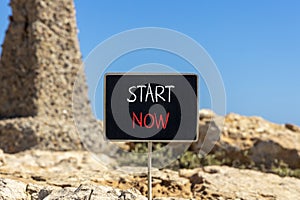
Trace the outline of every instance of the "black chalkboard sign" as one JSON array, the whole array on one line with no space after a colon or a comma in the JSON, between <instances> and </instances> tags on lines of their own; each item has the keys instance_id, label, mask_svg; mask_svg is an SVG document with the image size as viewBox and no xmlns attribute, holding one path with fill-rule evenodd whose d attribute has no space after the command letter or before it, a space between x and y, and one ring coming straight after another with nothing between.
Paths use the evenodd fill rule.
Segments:
<instances>
[{"instance_id":1,"label":"black chalkboard sign","mask_svg":"<svg viewBox=\"0 0 300 200\"><path fill-rule=\"evenodd\" d=\"M196 74L121 74L107 73L104 79L104 127L106 139L116 141L173 141L193 141L197 140L198 110L198 78Z\"/></svg>"}]
</instances>

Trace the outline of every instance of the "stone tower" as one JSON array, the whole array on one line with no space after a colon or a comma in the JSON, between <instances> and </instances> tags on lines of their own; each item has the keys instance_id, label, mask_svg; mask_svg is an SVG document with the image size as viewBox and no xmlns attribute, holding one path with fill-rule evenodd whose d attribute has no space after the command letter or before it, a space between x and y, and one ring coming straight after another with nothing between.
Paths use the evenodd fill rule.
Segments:
<instances>
[{"instance_id":1,"label":"stone tower","mask_svg":"<svg viewBox=\"0 0 300 200\"><path fill-rule=\"evenodd\" d=\"M65 150L78 149L82 148L81 141L77 133L74 123L72 106L73 90L75 79L80 86L75 92L74 98L77 102L74 112L86 118L81 120L89 122L84 130L88 131L89 128L97 128L98 126L91 113L87 96L87 92L82 65L80 51L77 36L77 30L73 0L57 0L53 1L45 0L11 0L12 14L4 42L0 63L0 148L7 152L13 153L32 148L59 150ZM78 71L80 79L77 79Z\"/></svg>"}]
</instances>

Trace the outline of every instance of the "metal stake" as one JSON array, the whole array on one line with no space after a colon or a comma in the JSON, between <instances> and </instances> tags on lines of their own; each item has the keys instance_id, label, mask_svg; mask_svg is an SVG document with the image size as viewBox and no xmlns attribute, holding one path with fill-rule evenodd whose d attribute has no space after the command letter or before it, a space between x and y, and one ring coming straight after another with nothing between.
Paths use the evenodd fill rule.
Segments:
<instances>
[{"instance_id":1,"label":"metal stake","mask_svg":"<svg viewBox=\"0 0 300 200\"><path fill-rule=\"evenodd\" d=\"M152 176L151 172L152 158L152 142L148 142L148 200L152 200Z\"/></svg>"}]
</instances>

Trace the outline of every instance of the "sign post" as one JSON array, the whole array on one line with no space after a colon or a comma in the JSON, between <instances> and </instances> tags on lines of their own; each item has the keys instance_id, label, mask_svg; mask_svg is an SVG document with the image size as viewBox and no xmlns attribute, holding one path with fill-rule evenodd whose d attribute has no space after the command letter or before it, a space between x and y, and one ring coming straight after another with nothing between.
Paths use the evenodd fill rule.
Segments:
<instances>
[{"instance_id":1,"label":"sign post","mask_svg":"<svg viewBox=\"0 0 300 200\"><path fill-rule=\"evenodd\" d=\"M151 172L152 158L152 142L148 142L148 200L152 200L152 176Z\"/></svg>"},{"instance_id":2,"label":"sign post","mask_svg":"<svg viewBox=\"0 0 300 200\"><path fill-rule=\"evenodd\" d=\"M197 140L198 120L198 76L194 74L131 74L109 73L105 75L104 104L104 127L105 135L107 140L116 142L120 141L133 142L148 142L148 199L152 200L152 176L151 172L152 164L152 142L192 142Z\"/></svg>"}]
</instances>

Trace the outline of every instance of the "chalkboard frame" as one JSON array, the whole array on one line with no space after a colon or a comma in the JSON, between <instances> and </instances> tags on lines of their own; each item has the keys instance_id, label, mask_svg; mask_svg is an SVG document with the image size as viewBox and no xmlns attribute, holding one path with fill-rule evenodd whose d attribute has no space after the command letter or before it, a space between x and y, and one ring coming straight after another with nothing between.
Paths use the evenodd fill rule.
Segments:
<instances>
[{"instance_id":1,"label":"chalkboard frame","mask_svg":"<svg viewBox=\"0 0 300 200\"><path fill-rule=\"evenodd\" d=\"M193 73L138 73L118 72L110 72L104 74L104 78L103 99L103 113L104 111L103 117L104 115L103 124L103 130L104 138L106 141L117 142L161 142L159 143L176 142L180 143L189 142L194 142L198 141L199 137L199 88L200 90L199 82L199 78L197 74ZM106 115L107 107L106 98L106 94L107 76L111 75L125 76L128 75L146 76L157 75L166 76L170 75L183 76L187 76L192 75L190 76L195 76L196 80L196 120L195 137L194 139L180 140L166 140L146 139L112 139L107 137L106 128L107 117Z\"/></svg>"}]
</instances>

